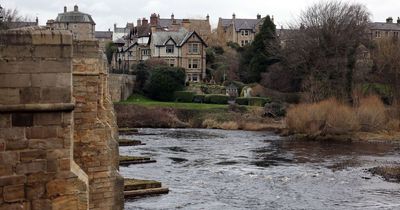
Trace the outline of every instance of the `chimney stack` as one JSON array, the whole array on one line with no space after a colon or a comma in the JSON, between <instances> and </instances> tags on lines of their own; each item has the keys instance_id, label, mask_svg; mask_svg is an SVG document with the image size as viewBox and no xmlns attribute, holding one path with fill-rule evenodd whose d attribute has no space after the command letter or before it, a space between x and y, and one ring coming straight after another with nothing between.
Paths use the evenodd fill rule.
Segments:
<instances>
[{"instance_id":1,"label":"chimney stack","mask_svg":"<svg viewBox=\"0 0 400 210\"><path fill-rule=\"evenodd\" d=\"M158 17L156 13L153 13L150 17L150 22L151 26L157 26L158 24Z\"/></svg>"},{"instance_id":2,"label":"chimney stack","mask_svg":"<svg viewBox=\"0 0 400 210\"><path fill-rule=\"evenodd\" d=\"M142 19L142 24L143 26L147 26L148 24L148 20L145 18Z\"/></svg>"},{"instance_id":3,"label":"chimney stack","mask_svg":"<svg viewBox=\"0 0 400 210\"><path fill-rule=\"evenodd\" d=\"M67 6L64 6L64 13L68 12L67 11Z\"/></svg>"},{"instance_id":4,"label":"chimney stack","mask_svg":"<svg viewBox=\"0 0 400 210\"><path fill-rule=\"evenodd\" d=\"M398 17L397 22L397 24L400 24L400 17Z\"/></svg>"},{"instance_id":5,"label":"chimney stack","mask_svg":"<svg viewBox=\"0 0 400 210\"><path fill-rule=\"evenodd\" d=\"M232 19L236 20L234 19L236 19L236 16L234 12L232 15Z\"/></svg>"},{"instance_id":6,"label":"chimney stack","mask_svg":"<svg viewBox=\"0 0 400 210\"><path fill-rule=\"evenodd\" d=\"M174 20L174 13L172 13L171 16L171 20Z\"/></svg>"},{"instance_id":7,"label":"chimney stack","mask_svg":"<svg viewBox=\"0 0 400 210\"><path fill-rule=\"evenodd\" d=\"M207 14L206 19L208 22L210 18L209 14Z\"/></svg>"},{"instance_id":8,"label":"chimney stack","mask_svg":"<svg viewBox=\"0 0 400 210\"><path fill-rule=\"evenodd\" d=\"M386 20L386 23L393 23L393 18L392 17L388 17Z\"/></svg>"},{"instance_id":9,"label":"chimney stack","mask_svg":"<svg viewBox=\"0 0 400 210\"><path fill-rule=\"evenodd\" d=\"M257 14L257 19L261 19L261 15L259 14Z\"/></svg>"},{"instance_id":10,"label":"chimney stack","mask_svg":"<svg viewBox=\"0 0 400 210\"><path fill-rule=\"evenodd\" d=\"M74 7L74 12L78 12L78 6L76 4Z\"/></svg>"},{"instance_id":11,"label":"chimney stack","mask_svg":"<svg viewBox=\"0 0 400 210\"><path fill-rule=\"evenodd\" d=\"M36 19L36 26L39 26L39 21L37 16Z\"/></svg>"}]
</instances>

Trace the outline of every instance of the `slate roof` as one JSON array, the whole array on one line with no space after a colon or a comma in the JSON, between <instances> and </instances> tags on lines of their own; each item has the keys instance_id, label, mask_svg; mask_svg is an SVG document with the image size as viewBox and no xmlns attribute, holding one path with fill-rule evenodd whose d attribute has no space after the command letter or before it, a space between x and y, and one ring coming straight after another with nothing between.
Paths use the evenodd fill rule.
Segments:
<instances>
[{"instance_id":1,"label":"slate roof","mask_svg":"<svg viewBox=\"0 0 400 210\"><path fill-rule=\"evenodd\" d=\"M92 19L91 15L77 11L69 11L71 12L59 13L56 19L55 18L55 22L70 23L88 23L95 24L94 20Z\"/></svg>"},{"instance_id":2,"label":"slate roof","mask_svg":"<svg viewBox=\"0 0 400 210\"><path fill-rule=\"evenodd\" d=\"M133 35L137 37L141 37L150 36L151 32L151 30L150 25L143 25L139 26L136 26L133 30Z\"/></svg>"},{"instance_id":3,"label":"slate roof","mask_svg":"<svg viewBox=\"0 0 400 210\"><path fill-rule=\"evenodd\" d=\"M95 38L100 39L112 39L113 33L114 32L108 31L95 31Z\"/></svg>"},{"instance_id":4,"label":"slate roof","mask_svg":"<svg viewBox=\"0 0 400 210\"><path fill-rule=\"evenodd\" d=\"M241 30L253 30L253 32L255 32L257 24L264 19L236 19L238 18L232 19L226 19L220 18L220 21L223 27L229 27L233 22L234 20L235 29L238 33Z\"/></svg>"},{"instance_id":5,"label":"slate roof","mask_svg":"<svg viewBox=\"0 0 400 210\"><path fill-rule=\"evenodd\" d=\"M182 28L180 30L176 31L159 31L152 33L152 40L155 46L163 46L171 39L175 42L177 46L181 46L180 45L187 36L189 33L188 31Z\"/></svg>"},{"instance_id":6,"label":"slate roof","mask_svg":"<svg viewBox=\"0 0 400 210\"><path fill-rule=\"evenodd\" d=\"M372 30L381 30L396 31L400 31L400 24L394 23L379 22L369 23L369 28Z\"/></svg>"},{"instance_id":7,"label":"slate roof","mask_svg":"<svg viewBox=\"0 0 400 210\"><path fill-rule=\"evenodd\" d=\"M152 33L152 41L155 46L165 46L166 44L169 40L173 40L176 44L176 46L180 47L185 44L188 39L193 35L195 35L199 37L203 44L207 46L205 42L202 39L195 31L189 32L185 29L181 28L177 31L159 31Z\"/></svg>"}]
</instances>

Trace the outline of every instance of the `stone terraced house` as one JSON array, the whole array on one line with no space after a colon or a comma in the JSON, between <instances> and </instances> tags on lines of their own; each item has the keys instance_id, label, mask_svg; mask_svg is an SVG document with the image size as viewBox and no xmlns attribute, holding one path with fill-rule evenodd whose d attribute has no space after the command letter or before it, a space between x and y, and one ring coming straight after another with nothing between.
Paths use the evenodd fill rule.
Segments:
<instances>
[{"instance_id":1,"label":"stone terraced house","mask_svg":"<svg viewBox=\"0 0 400 210\"><path fill-rule=\"evenodd\" d=\"M250 44L254 40L255 36L259 31L264 19L258 14L255 19L242 19L236 18L236 14L233 14L231 19L219 18L217 29L218 40L220 43L224 43L233 42L239 44L240 46L244 46Z\"/></svg>"},{"instance_id":2,"label":"stone terraced house","mask_svg":"<svg viewBox=\"0 0 400 210\"><path fill-rule=\"evenodd\" d=\"M388 38L390 37L399 38L400 26L400 18L398 18L396 23L393 22L393 18L392 17L388 17L385 22L378 22L370 23L369 26L369 35L370 39L375 40L383 38Z\"/></svg>"}]
</instances>

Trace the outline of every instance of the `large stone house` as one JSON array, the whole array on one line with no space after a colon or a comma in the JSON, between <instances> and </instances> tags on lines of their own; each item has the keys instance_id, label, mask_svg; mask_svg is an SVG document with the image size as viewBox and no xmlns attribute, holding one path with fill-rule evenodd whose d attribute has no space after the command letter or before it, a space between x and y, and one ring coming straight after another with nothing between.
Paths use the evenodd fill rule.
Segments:
<instances>
[{"instance_id":1,"label":"large stone house","mask_svg":"<svg viewBox=\"0 0 400 210\"><path fill-rule=\"evenodd\" d=\"M132 28L128 34L114 41L114 43L118 46L118 50L114 57L112 65L114 69L122 70L128 72L132 65L152 58L163 59L171 66L181 67L185 69L188 81L199 82L205 78L206 72L206 55L205 50L207 46L206 42L202 36L197 32L198 28L207 38L211 32L208 16L207 20L175 19L173 15L170 19L162 19L156 14L151 15L150 24L146 18L138 20L136 26Z\"/></svg>"},{"instance_id":2,"label":"large stone house","mask_svg":"<svg viewBox=\"0 0 400 210\"><path fill-rule=\"evenodd\" d=\"M236 14L233 14L231 19L219 18L217 29L218 40L220 43L224 43L233 42L239 44L240 46L244 46L250 44L254 40L255 36L259 31L260 27L264 20L259 13L255 19L242 19L236 18Z\"/></svg>"},{"instance_id":3,"label":"large stone house","mask_svg":"<svg viewBox=\"0 0 400 210\"><path fill-rule=\"evenodd\" d=\"M186 73L186 80L192 82L200 82L205 78L206 74L206 54L205 50L207 45L200 35L199 36L195 30L190 32L183 28L182 28L177 31L158 31L152 33L150 46L151 50L151 57L165 60L170 66L175 66L184 68Z\"/></svg>"},{"instance_id":4,"label":"large stone house","mask_svg":"<svg viewBox=\"0 0 400 210\"><path fill-rule=\"evenodd\" d=\"M184 28L188 31L196 31L198 35L202 37L202 39L206 42L208 42L211 35L211 29L210 20L209 22L210 16L208 15L207 14L206 19L176 19L173 13L170 18L160 18L160 15L158 14L153 13L150 18L150 23L152 32L159 31L176 31L180 29L180 28Z\"/></svg>"},{"instance_id":5,"label":"large stone house","mask_svg":"<svg viewBox=\"0 0 400 210\"><path fill-rule=\"evenodd\" d=\"M84 13L80 12L76 4L73 11L67 11L66 5L64 8L64 12L59 14L55 20L48 20L46 26L52 29L56 29L67 30L71 31L75 40L91 40L95 39L95 23L91 16L91 15Z\"/></svg>"},{"instance_id":6,"label":"large stone house","mask_svg":"<svg viewBox=\"0 0 400 210\"><path fill-rule=\"evenodd\" d=\"M393 22L393 18L392 17L388 17L385 22L378 22L370 23L369 26L369 35L371 40L375 40L383 38L387 38L392 37L399 38L400 26L400 18L398 18L396 23Z\"/></svg>"}]
</instances>

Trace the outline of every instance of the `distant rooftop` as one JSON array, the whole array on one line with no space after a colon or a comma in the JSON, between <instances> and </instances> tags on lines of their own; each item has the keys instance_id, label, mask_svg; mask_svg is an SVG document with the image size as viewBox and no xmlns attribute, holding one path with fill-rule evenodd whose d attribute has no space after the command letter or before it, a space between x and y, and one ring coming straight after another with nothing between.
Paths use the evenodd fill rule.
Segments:
<instances>
[{"instance_id":1,"label":"distant rooftop","mask_svg":"<svg viewBox=\"0 0 400 210\"><path fill-rule=\"evenodd\" d=\"M91 15L84 13L80 12L77 5L75 5L73 11L67 11L67 7L64 7L64 11L63 13L59 13L56 19L55 18L55 22L68 23L88 23L95 24L94 20L92 19Z\"/></svg>"},{"instance_id":2,"label":"distant rooftop","mask_svg":"<svg viewBox=\"0 0 400 210\"><path fill-rule=\"evenodd\" d=\"M235 29L237 32L241 30L252 30L255 32L257 24L264 19L259 15L254 19L242 19L236 18L236 16L234 13L231 19L227 19L221 18L219 19L222 26L224 27L228 27L232 24L234 23L235 27Z\"/></svg>"},{"instance_id":3,"label":"distant rooftop","mask_svg":"<svg viewBox=\"0 0 400 210\"><path fill-rule=\"evenodd\" d=\"M95 38L98 39L112 39L113 35L113 32L111 31L95 31Z\"/></svg>"}]
</instances>

